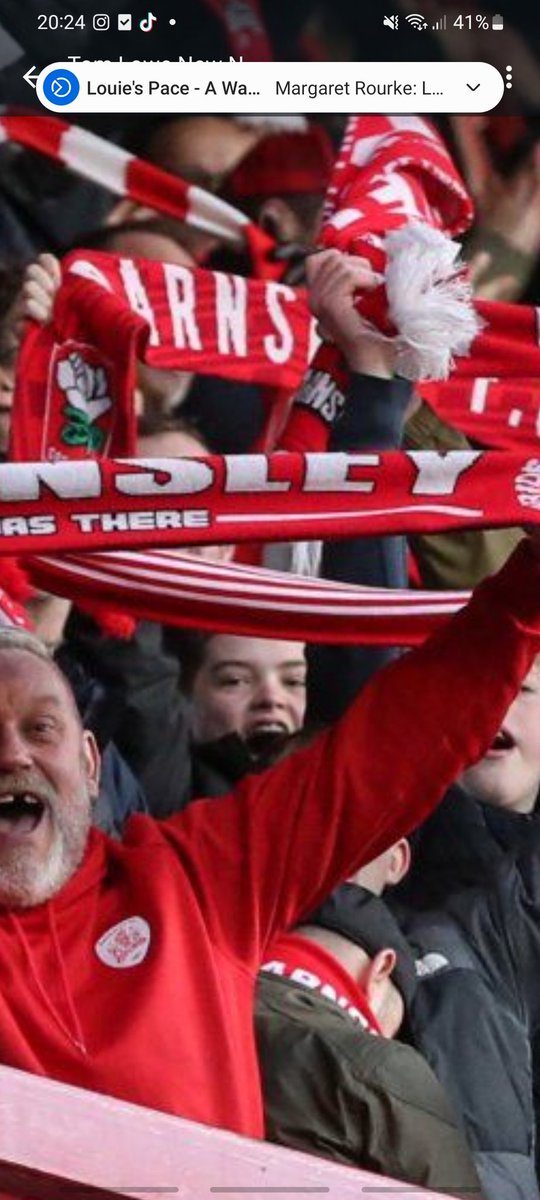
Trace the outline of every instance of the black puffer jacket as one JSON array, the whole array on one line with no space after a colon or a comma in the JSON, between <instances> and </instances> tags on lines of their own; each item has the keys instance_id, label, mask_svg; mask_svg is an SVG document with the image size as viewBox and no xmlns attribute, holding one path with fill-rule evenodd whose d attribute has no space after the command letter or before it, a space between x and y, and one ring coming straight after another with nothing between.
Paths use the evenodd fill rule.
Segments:
<instances>
[{"instance_id":1,"label":"black puffer jacket","mask_svg":"<svg viewBox=\"0 0 540 1200\"><path fill-rule=\"evenodd\" d=\"M535 817L520 817L477 803L455 787L417 836L411 878L389 900L420 961L421 979L410 1017L414 1044L425 1054L464 1119L485 1193L489 1200L537 1200L540 1195L535 1168L535 1119L531 1047L540 1030L540 821Z\"/></svg>"}]
</instances>

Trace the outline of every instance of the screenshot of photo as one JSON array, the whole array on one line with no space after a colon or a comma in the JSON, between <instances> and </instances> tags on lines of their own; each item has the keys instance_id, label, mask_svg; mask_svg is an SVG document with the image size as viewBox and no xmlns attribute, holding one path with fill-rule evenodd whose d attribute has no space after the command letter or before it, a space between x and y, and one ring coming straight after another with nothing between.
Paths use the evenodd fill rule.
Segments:
<instances>
[{"instance_id":1,"label":"screenshot of photo","mask_svg":"<svg viewBox=\"0 0 540 1200\"><path fill-rule=\"evenodd\" d=\"M173 2L0 0L0 1106L0 1197L201 1197L275 1194L539 1200L540 898L540 28L526 0L467 10L456 0L365 0L185 0Z\"/></svg>"}]
</instances>

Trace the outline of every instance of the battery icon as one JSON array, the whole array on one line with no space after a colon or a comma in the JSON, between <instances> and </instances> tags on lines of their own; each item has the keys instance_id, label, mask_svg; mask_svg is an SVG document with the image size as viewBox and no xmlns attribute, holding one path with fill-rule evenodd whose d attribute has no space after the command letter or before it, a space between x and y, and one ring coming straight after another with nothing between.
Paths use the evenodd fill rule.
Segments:
<instances>
[{"instance_id":1,"label":"battery icon","mask_svg":"<svg viewBox=\"0 0 540 1200\"><path fill-rule=\"evenodd\" d=\"M495 30L500 30L504 28L504 17L500 14L494 14L492 20L492 28Z\"/></svg>"}]
</instances>

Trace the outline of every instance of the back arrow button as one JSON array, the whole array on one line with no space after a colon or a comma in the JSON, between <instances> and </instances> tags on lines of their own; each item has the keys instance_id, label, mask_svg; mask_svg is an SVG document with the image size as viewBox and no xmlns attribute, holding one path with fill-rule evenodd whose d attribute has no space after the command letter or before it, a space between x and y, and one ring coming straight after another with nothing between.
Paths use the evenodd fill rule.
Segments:
<instances>
[{"instance_id":1,"label":"back arrow button","mask_svg":"<svg viewBox=\"0 0 540 1200\"><path fill-rule=\"evenodd\" d=\"M24 74L23 78L29 85L36 89L36 83L34 82L39 76L40 72L36 71L35 64ZM32 73L35 72L35 74Z\"/></svg>"}]
</instances>

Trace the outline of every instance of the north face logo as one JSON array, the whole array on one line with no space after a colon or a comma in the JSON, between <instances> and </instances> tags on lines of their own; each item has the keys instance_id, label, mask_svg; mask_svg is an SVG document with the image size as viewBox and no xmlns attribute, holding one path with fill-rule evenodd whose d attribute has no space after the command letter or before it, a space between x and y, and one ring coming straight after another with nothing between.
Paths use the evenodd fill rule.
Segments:
<instances>
[{"instance_id":1,"label":"north face logo","mask_svg":"<svg viewBox=\"0 0 540 1200\"><path fill-rule=\"evenodd\" d=\"M104 933L95 944L95 951L101 962L110 967L121 969L128 968L138 965L146 956L151 941L151 931L148 923L143 917L135 916L123 920Z\"/></svg>"},{"instance_id":2,"label":"north face logo","mask_svg":"<svg viewBox=\"0 0 540 1200\"><path fill-rule=\"evenodd\" d=\"M418 978L422 978L428 975L434 974L446 967L450 965L449 960L442 954L435 952L430 952L415 961L416 974Z\"/></svg>"}]
</instances>

